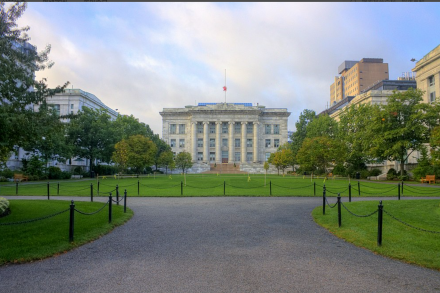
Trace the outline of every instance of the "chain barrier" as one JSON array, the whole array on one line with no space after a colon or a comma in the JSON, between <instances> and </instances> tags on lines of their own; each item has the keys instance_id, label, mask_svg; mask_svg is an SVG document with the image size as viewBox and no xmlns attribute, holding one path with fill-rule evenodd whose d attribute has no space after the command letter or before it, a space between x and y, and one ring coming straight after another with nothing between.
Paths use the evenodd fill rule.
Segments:
<instances>
[{"instance_id":1,"label":"chain barrier","mask_svg":"<svg viewBox=\"0 0 440 293\"><path fill-rule=\"evenodd\" d=\"M199 189L209 189L216 188L222 186L223 186L223 182L222 184L211 187L200 187L192 186L187 184L186 187L189 187Z\"/></svg>"},{"instance_id":2,"label":"chain barrier","mask_svg":"<svg viewBox=\"0 0 440 293\"><path fill-rule=\"evenodd\" d=\"M88 189L90 189L90 186L80 189L74 190L69 190L69 192L75 192L82 191Z\"/></svg>"},{"instance_id":3,"label":"chain barrier","mask_svg":"<svg viewBox=\"0 0 440 293\"><path fill-rule=\"evenodd\" d=\"M174 187L179 186L182 184L180 183L179 183L175 185L165 187L161 188L163 187L150 186L140 183L141 186L144 186L149 188L158 189L166 189Z\"/></svg>"},{"instance_id":4,"label":"chain barrier","mask_svg":"<svg viewBox=\"0 0 440 293\"><path fill-rule=\"evenodd\" d=\"M122 196L121 195L120 200L116 200L112 199L112 202L119 203L124 199L124 196Z\"/></svg>"},{"instance_id":5,"label":"chain barrier","mask_svg":"<svg viewBox=\"0 0 440 293\"><path fill-rule=\"evenodd\" d=\"M363 186L367 188L376 189L384 189L381 187L373 187L368 185L360 184L360 186ZM395 188L395 186L392 187Z\"/></svg>"},{"instance_id":6,"label":"chain barrier","mask_svg":"<svg viewBox=\"0 0 440 293\"><path fill-rule=\"evenodd\" d=\"M104 206L101 207L101 208L94 212L90 213L86 213L75 208L74 210L79 213L83 215L93 215L98 213L106 207L109 203L109 201L107 201Z\"/></svg>"},{"instance_id":7,"label":"chain barrier","mask_svg":"<svg viewBox=\"0 0 440 293\"><path fill-rule=\"evenodd\" d=\"M386 190L388 191L382 191L382 193L390 192L391 191L396 189L396 186L392 187L393 188ZM369 194L379 194L376 192L367 192L363 190L362 189L362 193Z\"/></svg>"},{"instance_id":8,"label":"chain barrier","mask_svg":"<svg viewBox=\"0 0 440 293\"><path fill-rule=\"evenodd\" d=\"M313 186L313 184L307 185L308 186L296 187L288 187L279 185L272 183L272 186L275 186L287 189L300 189L309 187Z\"/></svg>"},{"instance_id":9,"label":"chain barrier","mask_svg":"<svg viewBox=\"0 0 440 293\"><path fill-rule=\"evenodd\" d=\"M419 193L420 194L432 194L439 193L439 190L435 190L431 192L422 192L418 190L414 189L416 188L411 186L405 185L403 186L405 186L405 190L406 190Z\"/></svg>"},{"instance_id":10,"label":"chain barrier","mask_svg":"<svg viewBox=\"0 0 440 293\"><path fill-rule=\"evenodd\" d=\"M416 227L401 220L397 218L385 210L382 211L385 213L395 220L411 228L421 231L430 233L439 234L440 234L440 231L435 231L427 230L422 228Z\"/></svg>"},{"instance_id":11,"label":"chain barrier","mask_svg":"<svg viewBox=\"0 0 440 293\"><path fill-rule=\"evenodd\" d=\"M342 206L351 214L354 216L359 217L369 217L377 213L378 211L378 209L371 213L366 215L358 215L352 212L341 202Z\"/></svg>"},{"instance_id":12,"label":"chain barrier","mask_svg":"<svg viewBox=\"0 0 440 293\"><path fill-rule=\"evenodd\" d=\"M334 194L343 193L349 189L347 187L345 190L338 192L332 192L328 190L330 189L326 188L326 192L328 192L332 194Z\"/></svg>"},{"instance_id":13,"label":"chain barrier","mask_svg":"<svg viewBox=\"0 0 440 293\"><path fill-rule=\"evenodd\" d=\"M50 218L66 212L70 210L70 208L67 209L54 214L50 215L35 219L27 220L18 222L4 223L0 223L0 226L14 225L30 223L33 222Z\"/></svg>"},{"instance_id":14,"label":"chain barrier","mask_svg":"<svg viewBox=\"0 0 440 293\"><path fill-rule=\"evenodd\" d=\"M252 189L265 187L264 185L253 187L241 187L235 186L228 184L227 185L234 188L243 189Z\"/></svg>"},{"instance_id":15,"label":"chain barrier","mask_svg":"<svg viewBox=\"0 0 440 293\"><path fill-rule=\"evenodd\" d=\"M327 197L325 197L325 200L327 204L330 208L332 208L336 207L337 203L337 201L332 207L330 204L327 199Z\"/></svg>"}]
</instances>

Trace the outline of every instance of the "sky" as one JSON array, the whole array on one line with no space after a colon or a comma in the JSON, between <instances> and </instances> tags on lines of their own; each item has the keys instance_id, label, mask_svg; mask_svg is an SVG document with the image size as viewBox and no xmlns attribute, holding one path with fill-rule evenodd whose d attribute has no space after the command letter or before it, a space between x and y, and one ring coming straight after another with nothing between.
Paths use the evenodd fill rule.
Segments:
<instances>
[{"instance_id":1,"label":"sky","mask_svg":"<svg viewBox=\"0 0 440 293\"><path fill-rule=\"evenodd\" d=\"M338 73L338 66L346 60L360 60L364 58L382 58L389 66L389 76L393 81L415 67L412 58L419 60L440 43L438 24L440 13L440 3L403 2L385 3L372 2L360 3L167 3L105 3L89 2L79 3L47 2L37 3L31 2L17 24L29 27L30 42L40 50L51 44L50 59L56 63L52 68L36 73L37 79L46 78L50 88L70 82L69 88L81 89L95 95L104 103L121 114L134 116L151 127L154 132L162 136L162 118L159 113L164 108L180 108L202 102L225 102L225 69L226 73L226 101L230 103L258 103L269 108L287 108L290 113L288 129L293 131L303 109L310 109L318 113L326 109L330 98L330 87Z\"/></svg>"}]
</instances>

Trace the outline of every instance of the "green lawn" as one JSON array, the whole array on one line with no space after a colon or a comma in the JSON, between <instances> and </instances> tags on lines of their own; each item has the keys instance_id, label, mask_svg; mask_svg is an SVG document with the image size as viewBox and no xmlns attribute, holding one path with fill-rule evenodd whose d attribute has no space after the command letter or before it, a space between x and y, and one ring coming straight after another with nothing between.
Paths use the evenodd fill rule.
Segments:
<instances>
[{"instance_id":1,"label":"green lawn","mask_svg":"<svg viewBox=\"0 0 440 293\"><path fill-rule=\"evenodd\" d=\"M388 212L383 214L383 231L382 246L377 246L378 217L377 213L372 216L364 218L356 217L348 213L344 207L341 207L342 226L338 228L338 214L337 207L333 208L326 207L326 215L322 214L322 206L318 207L313 210L312 215L317 223L324 227L337 236L360 247L366 248L376 253L389 257L430 268L440 270L440 224L439 220L440 214L440 200L407 200L405 201L383 201L384 211ZM353 203L342 202L349 210L358 215L366 215L378 209L379 200L372 202L351 202ZM427 230L439 232L439 233L431 233L418 230L407 226L392 218L389 214L415 227ZM333 199L329 202L332 204L337 201Z\"/></svg>"},{"instance_id":2,"label":"green lawn","mask_svg":"<svg viewBox=\"0 0 440 293\"><path fill-rule=\"evenodd\" d=\"M110 232L113 228L122 224L131 218L133 214L132 210L127 208L127 213L123 213L123 206L112 205L112 223L108 224L108 207L106 207L100 212L94 215L87 216L75 212L74 238L74 242L69 243L69 220L70 215L69 211L50 218L29 223L14 225L1 225L2 224L29 220L47 216L70 208L70 201L46 200L9 200L12 213L6 217L0 218L0 232L1 237L0 246L0 265L7 263L17 263L40 259L64 252L98 238ZM91 213L103 207L105 203L89 202L75 202L75 208L86 213Z\"/></svg>"},{"instance_id":3,"label":"green lawn","mask_svg":"<svg viewBox=\"0 0 440 293\"><path fill-rule=\"evenodd\" d=\"M349 196L349 181L345 179L331 179L325 180L321 178L312 180L308 177L303 177L268 175L265 183L264 175L238 175L222 174L218 175L200 175L187 175L186 187L183 183L183 196L270 196L270 181L272 188L272 196L315 196L322 196L324 184L327 190L327 196L337 196L337 192L344 196ZM139 196L181 196L181 182L185 180L182 175L158 175L147 177L116 179L111 176L105 179L99 178L99 196L107 196L111 191L115 196L115 187L119 186L120 196L126 188L128 196L138 196L138 180L139 182ZM49 195L90 196L92 183L94 196L98 196L98 181L89 179L59 181L59 190L57 181L51 181L49 185ZM361 181L351 180L352 196L359 196L359 187L361 191L360 196L397 196L398 191L397 187L398 181L390 184L379 183L372 181ZM47 196L47 182L24 182L18 184L18 195L38 195ZM424 183L416 187L404 186L403 196L440 196L440 188L433 188ZM16 183L0 184L0 195L15 195L17 191Z\"/></svg>"}]
</instances>

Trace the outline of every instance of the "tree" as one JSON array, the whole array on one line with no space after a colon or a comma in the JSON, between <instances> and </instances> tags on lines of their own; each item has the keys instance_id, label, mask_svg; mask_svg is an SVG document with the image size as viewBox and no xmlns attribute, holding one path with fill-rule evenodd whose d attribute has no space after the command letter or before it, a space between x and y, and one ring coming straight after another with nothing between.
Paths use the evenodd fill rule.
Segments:
<instances>
[{"instance_id":1,"label":"tree","mask_svg":"<svg viewBox=\"0 0 440 293\"><path fill-rule=\"evenodd\" d=\"M152 138L153 142L155 143L157 147L156 154L154 160L154 164L157 171L157 169L161 162L160 161L161 154L164 152L171 152L171 148L164 140L160 139L158 135L156 133Z\"/></svg>"},{"instance_id":2,"label":"tree","mask_svg":"<svg viewBox=\"0 0 440 293\"><path fill-rule=\"evenodd\" d=\"M434 164L435 165L440 166L440 126L436 126L431 132L430 143L431 149L430 154L431 152L432 161Z\"/></svg>"},{"instance_id":3,"label":"tree","mask_svg":"<svg viewBox=\"0 0 440 293\"><path fill-rule=\"evenodd\" d=\"M176 167L182 169L184 176L185 186L186 184L186 180L185 171L189 168L191 168L193 164L191 154L185 151L183 151L177 155L175 159L175 163Z\"/></svg>"},{"instance_id":4,"label":"tree","mask_svg":"<svg viewBox=\"0 0 440 293\"><path fill-rule=\"evenodd\" d=\"M90 171L92 171L95 159L107 162L109 162L114 150L115 140L114 132L111 127L110 117L105 110L99 109L90 109L84 106L83 108L76 117L72 118L67 128L68 139L73 146L73 155L82 158L90 159Z\"/></svg>"},{"instance_id":5,"label":"tree","mask_svg":"<svg viewBox=\"0 0 440 293\"><path fill-rule=\"evenodd\" d=\"M119 167L120 171L122 171L126 169L127 168L128 160L129 145L125 139L124 139L115 144L115 149L112 155L112 161L116 163Z\"/></svg>"},{"instance_id":6,"label":"tree","mask_svg":"<svg viewBox=\"0 0 440 293\"><path fill-rule=\"evenodd\" d=\"M338 123L332 118L328 115L324 114L326 115L321 115L317 117L308 123L306 127L306 137L310 138L323 136L327 136L331 138L332 138L336 137L338 130Z\"/></svg>"},{"instance_id":7,"label":"tree","mask_svg":"<svg viewBox=\"0 0 440 293\"><path fill-rule=\"evenodd\" d=\"M344 157L345 149L344 145L340 141L324 136L320 137L310 138L305 139L301 148L298 152L297 157L298 162L301 166L302 169L314 171L318 169L325 172L328 172L328 168L342 162Z\"/></svg>"},{"instance_id":8,"label":"tree","mask_svg":"<svg viewBox=\"0 0 440 293\"><path fill-rule=\"evenodd\" d=\"M20 146L34 139L34 133L31 132L35 115L33 108L34 104L42 103L46 98L64 90L68 83L67 81L63 86L59 86L54 89L49 89L44 78L39 81L34 80L34 73L51 67L54 63L48 59L51 48L49 44L42 52L37 52L36 48L28 43L29 39L27 32L30 28L27 26L22 28L18 28L17 21L23 14L27 7L27 3L15 3L6 8L4 2L0 2L0 159L3 161L9 157L9 153L13 150L14 146Z\"/></svg>"},{"instance_id":9,"label":"tree","mask_svg":"<svg viewBox=\"0 0 440 293\"><path fill-rule=\"evenodd\" d=\"M122 140L134 135L142 135L151 139L153 139L153 132L148 125L142 122L138 122L140 121L132 115L128 116L129 115L118 115L117 119L113 123L113 127L115 131L118 141Z\"/></svg>"},{"instance_id":10,"label":"tree","mask_svg":"<svg viewBox=\"0 0 440 293\"><path fill-rule=\"evenodd\" d=\"M307 135L307 128L308 124L312 122L316 117L316 115L315 111L306 109L300 114L299 119L295 124L296 128L296 131L291 135L292 143L290 144L292 150L295 155L301 147L302 143L306 137Z\"/></svg>"},{"instance_id":11,"label":"tree","mask_svg":"<svg viewBox=\"0 0 440 293\"><path fill-rule=\"evenodd\" d=\"M160 156L158 162L159 160L159 166L162 166L166 168L166 174L167 176L167 171L170 166L170 165L174 163L173 153L170 151L163 151Z\"/></svg>"},{"instance_id":12,"label":"tree","mask_svg":"<svg viewBox=\"0 0 440 293\"><path fill-rule=\"evenodd\" d=\"M405 161L413 151L421 150L423 143L429 143L430 131L434 125L438 123L438 118L433 120L432 115L433 109L438 109L438 105L433 105L422 103L423 92L418 89L411 88L404 92L399 92L395 91L387 100L387 104L374 106L373 116L368 128L370 141L370 154L381 159L393 161L400 161L400 167L401 175L403 177Z\"/></svg>"},{"instance_id":13,"label":"tree","mask_svg":"<svg viewBox=\"0 0 440 293\"><path fill-rule=\"evenodd\" d=\"M156 153L157 149L155 144L150 138L140 135L135 135L130 137L126 140L128 147L128 155L127 166L134 169L137 173L141 173L145 168L152 165L154 161L154 157Z\"/></svg>"},{"instance_id":14,"label":"tree","mask_svg":"<svg viewBox=\"0 0 440 293\"><path fill-rule=\"evenodd\" d=\"M266 186L266 180L267 172L269 168L270 167L268 162L266 161L264 164L263 168L265 169L265 181L264 186Z\"/></svg>"}]
</instances>

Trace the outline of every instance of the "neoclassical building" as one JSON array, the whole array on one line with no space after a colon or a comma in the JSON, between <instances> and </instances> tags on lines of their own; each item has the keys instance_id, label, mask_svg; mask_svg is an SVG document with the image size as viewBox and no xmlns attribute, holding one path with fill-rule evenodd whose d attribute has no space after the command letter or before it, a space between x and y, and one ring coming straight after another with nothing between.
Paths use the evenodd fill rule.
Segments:
<instances>
[{"instance_id":1,"label":"neoclassical building","mask_svg":"<svg viewBox=\"0 0 440 293\"><path fill-rule=\"evenodd\" d=\"M275 152L279 146L287 142L288 136L287 128L290 112L283 108L268 108L260 105L254 106L250 103L199 103L198 106L187 106L183 108L164 108L160 114L163 119L162 137L171 147L175 154L185 151L191 154L194 162L209 164L229 163L260 164L267 160L271 153Z\"/></svg>"}]
</instances>

